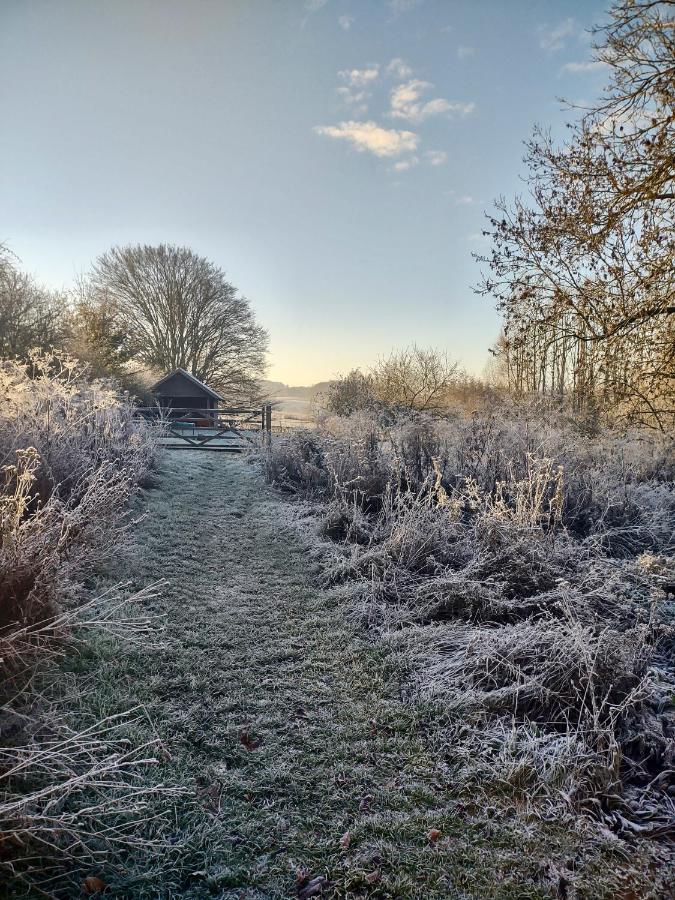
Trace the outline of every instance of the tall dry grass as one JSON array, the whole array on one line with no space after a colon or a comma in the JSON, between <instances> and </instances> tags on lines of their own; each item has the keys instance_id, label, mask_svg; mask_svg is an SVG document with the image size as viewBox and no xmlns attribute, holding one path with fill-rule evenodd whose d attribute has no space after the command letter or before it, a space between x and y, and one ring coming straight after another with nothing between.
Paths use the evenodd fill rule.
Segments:
<instances>
[{"instance_id":1,"label":"tall dry grass","mask_svg":"<svg viewBox=\"0 0 675 900\"><path fill-rule=\"evenodd\" d=\"M0 871L7 880L39 879L68 854L92 861L113 840L129 841L129 817L144 810L143 794L133 773L152 757L151 747L131 748L119 737L121 721L100 722L84 733L73 733L55 705L39 694L50 665L84 629L95 627L144 639L150 623L129 611L142 607L146 595L125 596L124 592L109 592L92 600L81 581L115 549L129 524L129 503L140 483L149 478L156 448L151 432L133 417L131 406L109 384L88 380L80 364L60 354L34 354L30 362L0 361L0 670L2 689L0 702ZM76 812L72 800L89 792L99 797Z\"/></svg>"},{"instance_id":2,"label":"tall dry grass","mask_svg":"<svg viewBox=\"0 0 675 900\"><path fill-rule=\"evenodd\" d=\"M355 604L368 623L408 661L410 695L432 704L445 724L438 748L466 795L498 794L559 816L590 812L622 831L664 833L675 826L673 610L668 591L675 590L675 455L672 437L639 433L584 436L570 423L539 411L505 405L467 417L459 414L440 419L416 416L389 426L363 415L326 420L320 428L279 439L265 458L268 478L283 490L315 500L321 534L335 542L325 571L328 581L353 581Z\"/></svg>"}]
</instances>

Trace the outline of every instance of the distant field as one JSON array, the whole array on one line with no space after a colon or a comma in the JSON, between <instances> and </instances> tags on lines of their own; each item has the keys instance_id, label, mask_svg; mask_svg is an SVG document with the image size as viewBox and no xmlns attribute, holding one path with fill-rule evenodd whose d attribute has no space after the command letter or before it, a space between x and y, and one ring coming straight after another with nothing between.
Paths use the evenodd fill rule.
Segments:
<instances>
[{"instance_id":1,"label":"distant field","mask_svg":"<svg viewBox=\"0 0 675 900\"><path fill-rule=\"evenodd\" d=\"M299 421L306 422L313 422L316 408L315 402L310 399L305 399L289 396L277 396L272 398L273 408L273 420L274 424L282 425L292 424Z\"/></svg>"}]
</instances>

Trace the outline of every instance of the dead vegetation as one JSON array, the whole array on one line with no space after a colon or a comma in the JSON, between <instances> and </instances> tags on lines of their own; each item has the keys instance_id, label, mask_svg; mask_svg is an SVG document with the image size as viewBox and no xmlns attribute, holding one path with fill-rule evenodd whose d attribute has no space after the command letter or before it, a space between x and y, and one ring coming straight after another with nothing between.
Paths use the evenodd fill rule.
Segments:
<instances>
[{"instance_id":1,"label":"dead vegetation","mask_svg":"<svg viewBox=\"0 0 675 900\"><path fill-rule=\"evenodd\" d=\"M29 364L7 361L0 364L0 464L0 665L2 673L0 775L0 871L11 884L38 876L42 882L69 856L92 860L114 841L128 841L131 816L144 810L143 792L132 774L153 755L149 747L130 747L117 735L124 716L95 723L82 732L71 729L49 665L87 629L102 630L144 641L153 624L137 612L150 593L114 590L92 597L81 582L121 541L128 523L127 505L141 480L148 480L155 446L148 433L133 420L130 409L107 384L87 381L78 363L60 355L34 355Z\"/></svg>"},{"instance_id":2,"label":"dead vegetation","mask_svg":"<svg viewBox=\"0 0 675 900\"><path fill-rule=\"evenodd\" d=\"M430 737L452 773L458 792L469 797L501 798L521 809L569 822L590 819L621 834L670 835L675 827L673 664L673 549L675 545L674 457L672 438L639 433L582 437L573 425L532 408L505 407L466 418L459 415L440 420L415 416L389 428L364 415L327 421L320 430L293 434L270 449L266 459L268 478L283 490L316 500L320 533L334 542L324 574L328 582L354 582L353 602L366 622L407 661L407 699L430 705L443 726Z\"/></svg>"}]
</instances>

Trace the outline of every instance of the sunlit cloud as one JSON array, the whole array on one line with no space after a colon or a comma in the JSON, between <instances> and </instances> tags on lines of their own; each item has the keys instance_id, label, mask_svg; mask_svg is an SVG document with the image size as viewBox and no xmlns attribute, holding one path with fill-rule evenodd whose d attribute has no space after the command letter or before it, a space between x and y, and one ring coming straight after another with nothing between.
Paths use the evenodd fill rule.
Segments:
<instances>
[{"instance_id":1,"label":"sunlit cloud","mask_svg":"<svg viewBox=\"0 0 675 900\"><path fill-rule=\"evenodd\" d=\"M351 27L355 20L352 16L343 15L338 18L338 22L340 26L344 31L348 31Z\"/></svg>"},{"instance_id":2,"label":"sunlit cloud","mask_svg":"<svg viewBox=\"0 0 675 900\"><path fill-rule=\"evenodd\" d=\"M565 46L567 39L573 35L575 31L575 24L574 19L570 17L553 26L546 24L538 26L537 31L540 47L548 52L555 52L560 50Z\"/></svg>"},{"instance_id":3,"label":"sunlit cloud","mask_svg":"<svg viewBox=\"0 0 675 900\"><path fill-rule=\"evenodd\" d=\"M338 72L339 78L345 83L337 88L337 92L343 102L350 110L351 115L365 115L368 110L367 102L371 95L366 88L374 84L379 75L379 64L370 64L362 69L346 69Z\"/></svg>"},{"instance_id":4,"label":"sunlit cloud","mask_svg":"<svg viewBox=\"0 0 675 900\"><path fill-rule=\"evenodd\" d=\"M602 70L607 68L607 63L600 60L588 60L590 61L570 62L563 66L563 71L573 74L583 74Z\"/></svg>"},{"instance_id":5,"label":"sunlit cloud","mask_svg":"<svg viewBox=\"0 0 675 900\"><path fill-rule=\"evenodd\" d=\"M422 94L434 87L431 83L413 79L392 89L390 101L391 105L390 115L395 118L399 118L418 123L432 116L448 113L456 113L464 116L473 111L475 104L456 101L449 101L443 98L437 98L424 102L420 101Z\"/></svg>"},{"instance_id":6,"label":"sunlit cloud","mask_svg":"<svg viewBox=\"0 0 675 900\"><path fill-rule=\"evenodd\" d=\"M366 68L360 69L342 70L338 72L339 77L347 84L352 87L365 87L372 84L379 77L379 64L369 64Z\"/></svg>"},{"instance_id":7,"label":"sunlit cloud","mask_svg":"<svg viewBox=\"0 0 675 900\"><path fill-rule=\"evenodd\" d=\"M431 166L439 166L445 164L447 161L447 154L445 151L435 150L430 150L425 152L425 157Z\"/></svg>"},{"instance_id":8,"label":"sunlit cloud","mask_svg":"<svg viewBox=\"0 0 675 900\"><path fill-rule=\"evenodd\" d=\"M364 90L357 90L347 86L341 86L337 88L337 92L346 107L348 107L353 115L364 115L368 110L367 100L370 98L371 94Z\"/></svg>"},{"instance_id":9,"label":"sunlit cloud","mask_svg":"<svg viewBox=\"0 0 675 900\"><path fill-rule=\"evenodd\" d=\"M395 163L392 167L393 171L400 173L408 170L419 164L419 159L417 156L413 156L406 159L400 160Z\"/></svg>"},{"instance_id":10,"label":"sunlit cloud","mask_svg":"<svg viewBox=\"0 0 675 900\"><path fill-rule=\"evenodd\" d=\"M340 140L345 140L360 152L366 151L378 157L389 158L416 152L420 137L412 131L383 128L373 121L358 122L351 121L340 122L337 126L315 126L314 130L317 134Z\"/></svg>"},{"instance_id":11,"label":"sunlit cloud","mask_svg":"<svg viewBox=\"0 0 675 900\"><path fill-rule=\"evenodd\" d=\"M397 79L402 80L412 77L413 72L412 68L408 65L404 59L398 57L391 60L387 67L387 73Z\"/></svg>"},{"instance_id":12,"label":"sunlit cloud","mask_svg":"<svg viewBox=\"0 0 675 900\"><path fill-rule=\"evenodd\" d=\"M470 46L459 46L457 49L457 56L459 60L463 60L470 57L474 56L476 52L475 48Z\"/></svg>"}]
</instances>

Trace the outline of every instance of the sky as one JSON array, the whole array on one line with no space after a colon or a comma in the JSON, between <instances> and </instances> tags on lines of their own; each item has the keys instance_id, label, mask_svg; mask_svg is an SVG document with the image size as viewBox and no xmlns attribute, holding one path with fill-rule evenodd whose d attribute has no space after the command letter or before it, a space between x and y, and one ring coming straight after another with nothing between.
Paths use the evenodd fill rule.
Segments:
<instances>
[{"instance_id":1,"label":"sky","mask_svg":"<svg viewBox=\"0 0 675 900\"><path fill-rule=\"evenodd\" d=\"M491 300L473 293L481 271L471 254L489 249L481 231L495 198L523 192L523 144L537 122L561 136L568 117L559 98L587 104L602 91L604 71L592 63L588 27L603 20L607 4L589 0L136 0L0 0L0 238L18 255L22 267L48 288L67 288L111 245L167 242L187 246L215 262L250 301L271 339L269 377L294 385L314 383L362 366L412 343L443 349L472 373L481 373L501 323Z\"/></svg>"}]
</instances>

